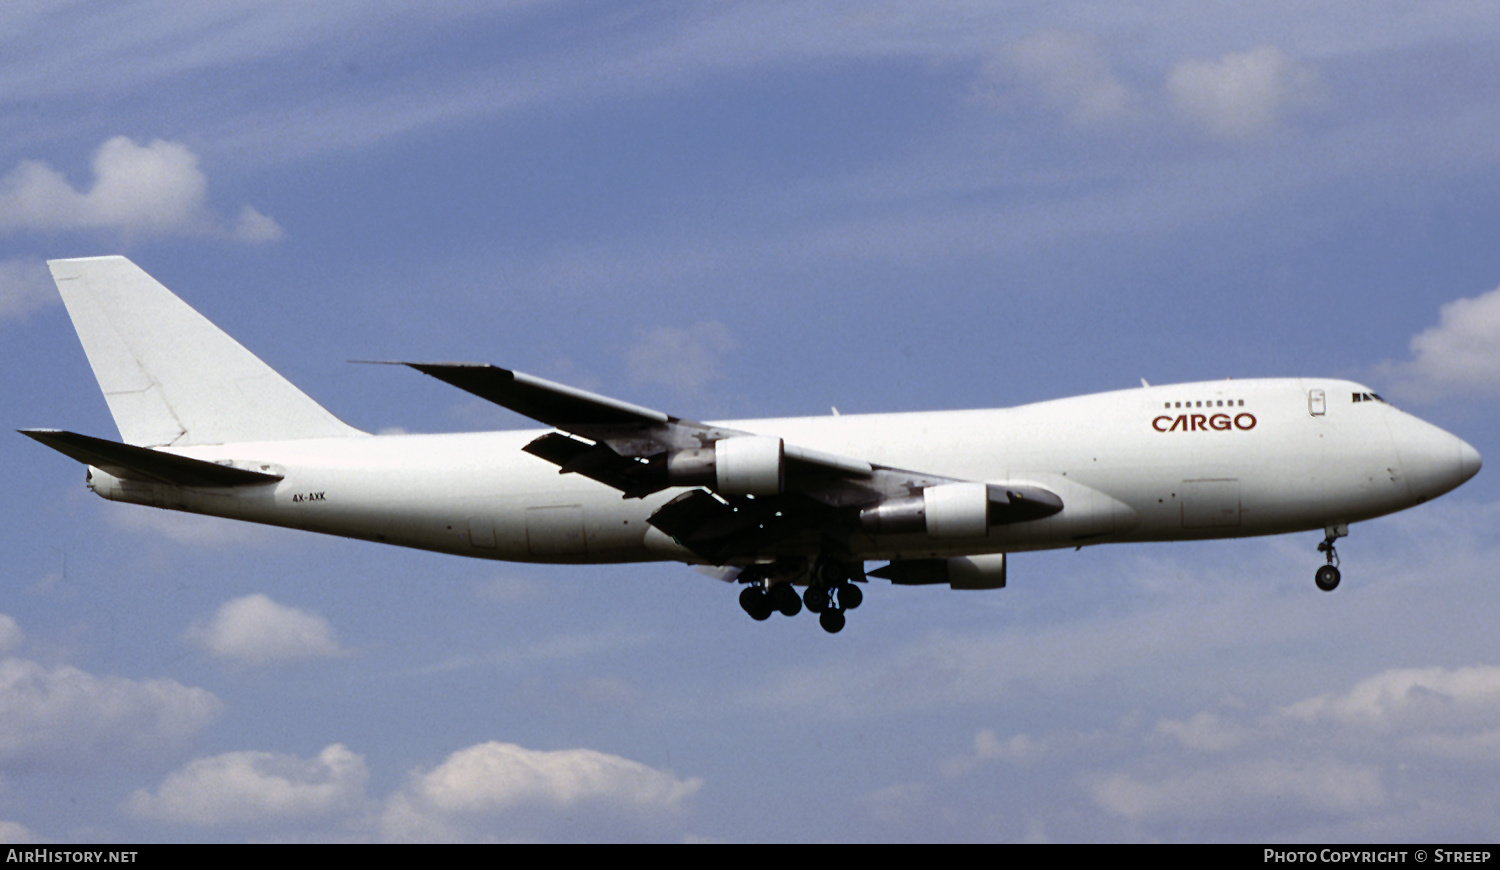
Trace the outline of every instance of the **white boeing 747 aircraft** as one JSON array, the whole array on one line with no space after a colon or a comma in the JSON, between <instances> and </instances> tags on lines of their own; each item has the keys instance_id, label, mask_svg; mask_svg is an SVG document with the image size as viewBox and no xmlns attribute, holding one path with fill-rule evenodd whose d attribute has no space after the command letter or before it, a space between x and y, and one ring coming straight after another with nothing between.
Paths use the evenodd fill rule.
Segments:
<instances>
[{"instance_id":1,"label":"white boeing 747 aircraft","mask_svg":"<svg viewBox=\"0 0 1500 870\"><path fill-rule=\"evenodd\" d=\"M889 562L869 574L900 584L945 584L957 590L1004 587L1007 553L1108 543L1237 537L1324 529L1316 585L1330 591L1340 583L1334 544L1351 523L1409 508L1454 489L1480 470L1480 457L1470 444L1393 407L1359 383L1317 378L1230 380L1137 388L1003 409L700 423L482 363L404 363L410 367L552 427L539 431L372 436L340 421L128 260L118 256L53 261L49 265L124 443L56 430L23 430L25 434L88 466L88 486L103 498L480 558L553 563L680 561L744 585L739 603L755 619L812 610L829 633L861 602L866 560Z\"/></svg>"}]
</instances>

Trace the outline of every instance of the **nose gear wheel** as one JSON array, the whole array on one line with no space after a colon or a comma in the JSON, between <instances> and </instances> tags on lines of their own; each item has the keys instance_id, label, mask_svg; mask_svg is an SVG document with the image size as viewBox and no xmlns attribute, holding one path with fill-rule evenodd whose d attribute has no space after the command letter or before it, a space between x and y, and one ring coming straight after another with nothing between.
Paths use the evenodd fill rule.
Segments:
<instances>
[{"instance_id":1,"label":"nose gear wheel","mask_svg":"<svg viewBox=\"0 0 1500 870\"><path fill-rule=\"evenodd\" d=\"M1341 574L1338 567L1339 561L1335 545L1337 538L1347 536L1347 526L1342 524L1329 525L1325 530L1325 540L1318 545L1318 551L1326 555L1326 564L1318 569L1315 574L1315 583L1320 590L1327 591L1332 591L1340 584Z\"/></svg>"}]
</instances>

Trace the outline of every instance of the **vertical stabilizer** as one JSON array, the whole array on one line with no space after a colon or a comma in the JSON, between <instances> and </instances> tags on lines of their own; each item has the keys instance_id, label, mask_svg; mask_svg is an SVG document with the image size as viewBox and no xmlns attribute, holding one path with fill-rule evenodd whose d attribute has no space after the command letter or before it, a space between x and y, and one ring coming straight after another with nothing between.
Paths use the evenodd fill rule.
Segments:
<instances>
[{"instance_id":1,"label":"vertical stabilizer","mask_svg":"<svg viewBox=\"0 0 1500 870\"><path fill-rule=\"evenodd\" d=\"M48 264L124 442L145 446L175 446L359 435L364 434L342 422L122 255L52 261Z\"/></svg>"}]
</instances>

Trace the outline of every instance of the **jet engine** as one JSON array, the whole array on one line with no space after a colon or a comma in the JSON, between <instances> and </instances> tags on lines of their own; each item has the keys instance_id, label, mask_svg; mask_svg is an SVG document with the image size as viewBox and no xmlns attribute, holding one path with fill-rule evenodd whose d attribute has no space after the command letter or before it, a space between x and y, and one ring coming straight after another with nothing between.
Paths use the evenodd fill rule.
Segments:
<instances>
[{"instance_id":1,"label":"jet engine","mask_svg":"<svg viewBox=\"0 0 1500 870\"><path fill-rule=\"evenodd\" d=\"M899 585L947 584L953 589L978 590L1004 588L1006 584L1006 554L1000 553L960 557L898 561L871 572L870 576L881 577Z\"/></svg>"},{"instance_id":2,"label":"jet engine","mask_svg":"<svg viewBox=\"0 0 1500 870\"><path fill-rule=\"evenodd\" d=\"M1062 501L1054 494L1038 487L997 485L974 482L955 482L924 487L919 495L887 499L861 510L860 523L867 531L878 534L923 533L939 538L960 538L983 537L990 526L1001 525L1046 517L1062 511Z\"/></svg>"},{"instance_id":3,"label":"jet engine","mask_svg":"<svg viewBox=\"0 0 1500 870\"><path fill-rule=\"evenodd\" d=\"M785 448L781 438L762 436L746 436L720 439L710 447L679 451L667 457L667 473L669 484L676 486L707 486L722 495L769 495L783 492L785 480Z\"/></svg>"}]
</instances>

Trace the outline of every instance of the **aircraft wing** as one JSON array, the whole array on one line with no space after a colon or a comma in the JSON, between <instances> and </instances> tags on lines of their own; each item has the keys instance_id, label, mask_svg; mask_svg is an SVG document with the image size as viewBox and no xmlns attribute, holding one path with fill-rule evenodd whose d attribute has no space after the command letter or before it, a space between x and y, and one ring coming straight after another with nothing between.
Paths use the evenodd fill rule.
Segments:
<instances>
[{"instance_id":1,"label":"aircraft wing","mask_svg":"<svg viewBox=\"0 0 1500 870\"><path fill-rule=\"evenodd\" d=\"M544 436L527 447L527 451L563 467L563 473L580 473L593 478L596 471L614 480L596 478L625 492L626 497L638 497L675 485L662 480L645 483L648 476L595 448L604 443L615 457L639 460L676 451L707 448L723 439L755 436L748 432L700 423L522 373L486 364L458 363L404 363L410 367L535 420L594 442L589 444L560 434ZM870 477L875 469L870 463L791 445L783 445L784 459L795 474ZM635 485L615 485L635 478Z\"/></svg>"},{"instance_id":2,"label":"aircraft wing","mask_svg":"<svg viewBox=\"0 0 1500 870\"><path fill-rule=\"evenodd\" d=\"M789 539L812 534L818 541L845 540L854 532L926 532L959 536L977 531L982 536L987 526L1044 517L1062 510L1062 501L1054 494L1037 486L988 484L893 468L787 443L782 439L690 420L491 365L464 363L404 363L409 367L560 430L535 439L523 450L558 466L560 474L577 473L621 491L624 498L639 498L674 486L691 488L656 511L648 522L715 565L768 553ZM968 519L933 530L935 520L964 511ZM965 508L945 509L962 501Z\"/></svg>"},{"instance_id":3,"label":"aircraft wing","mask_svg":"<svg viewBox=\"0 0 1500 870\"><path fill-rule=\"evenodd\" d=\"M674 419L660 412L521 373L487 364L457 363L404 363L410 367L543 423L570 431L572 426L650 426L668 423Z\"/></svg>"}]
</instances>

